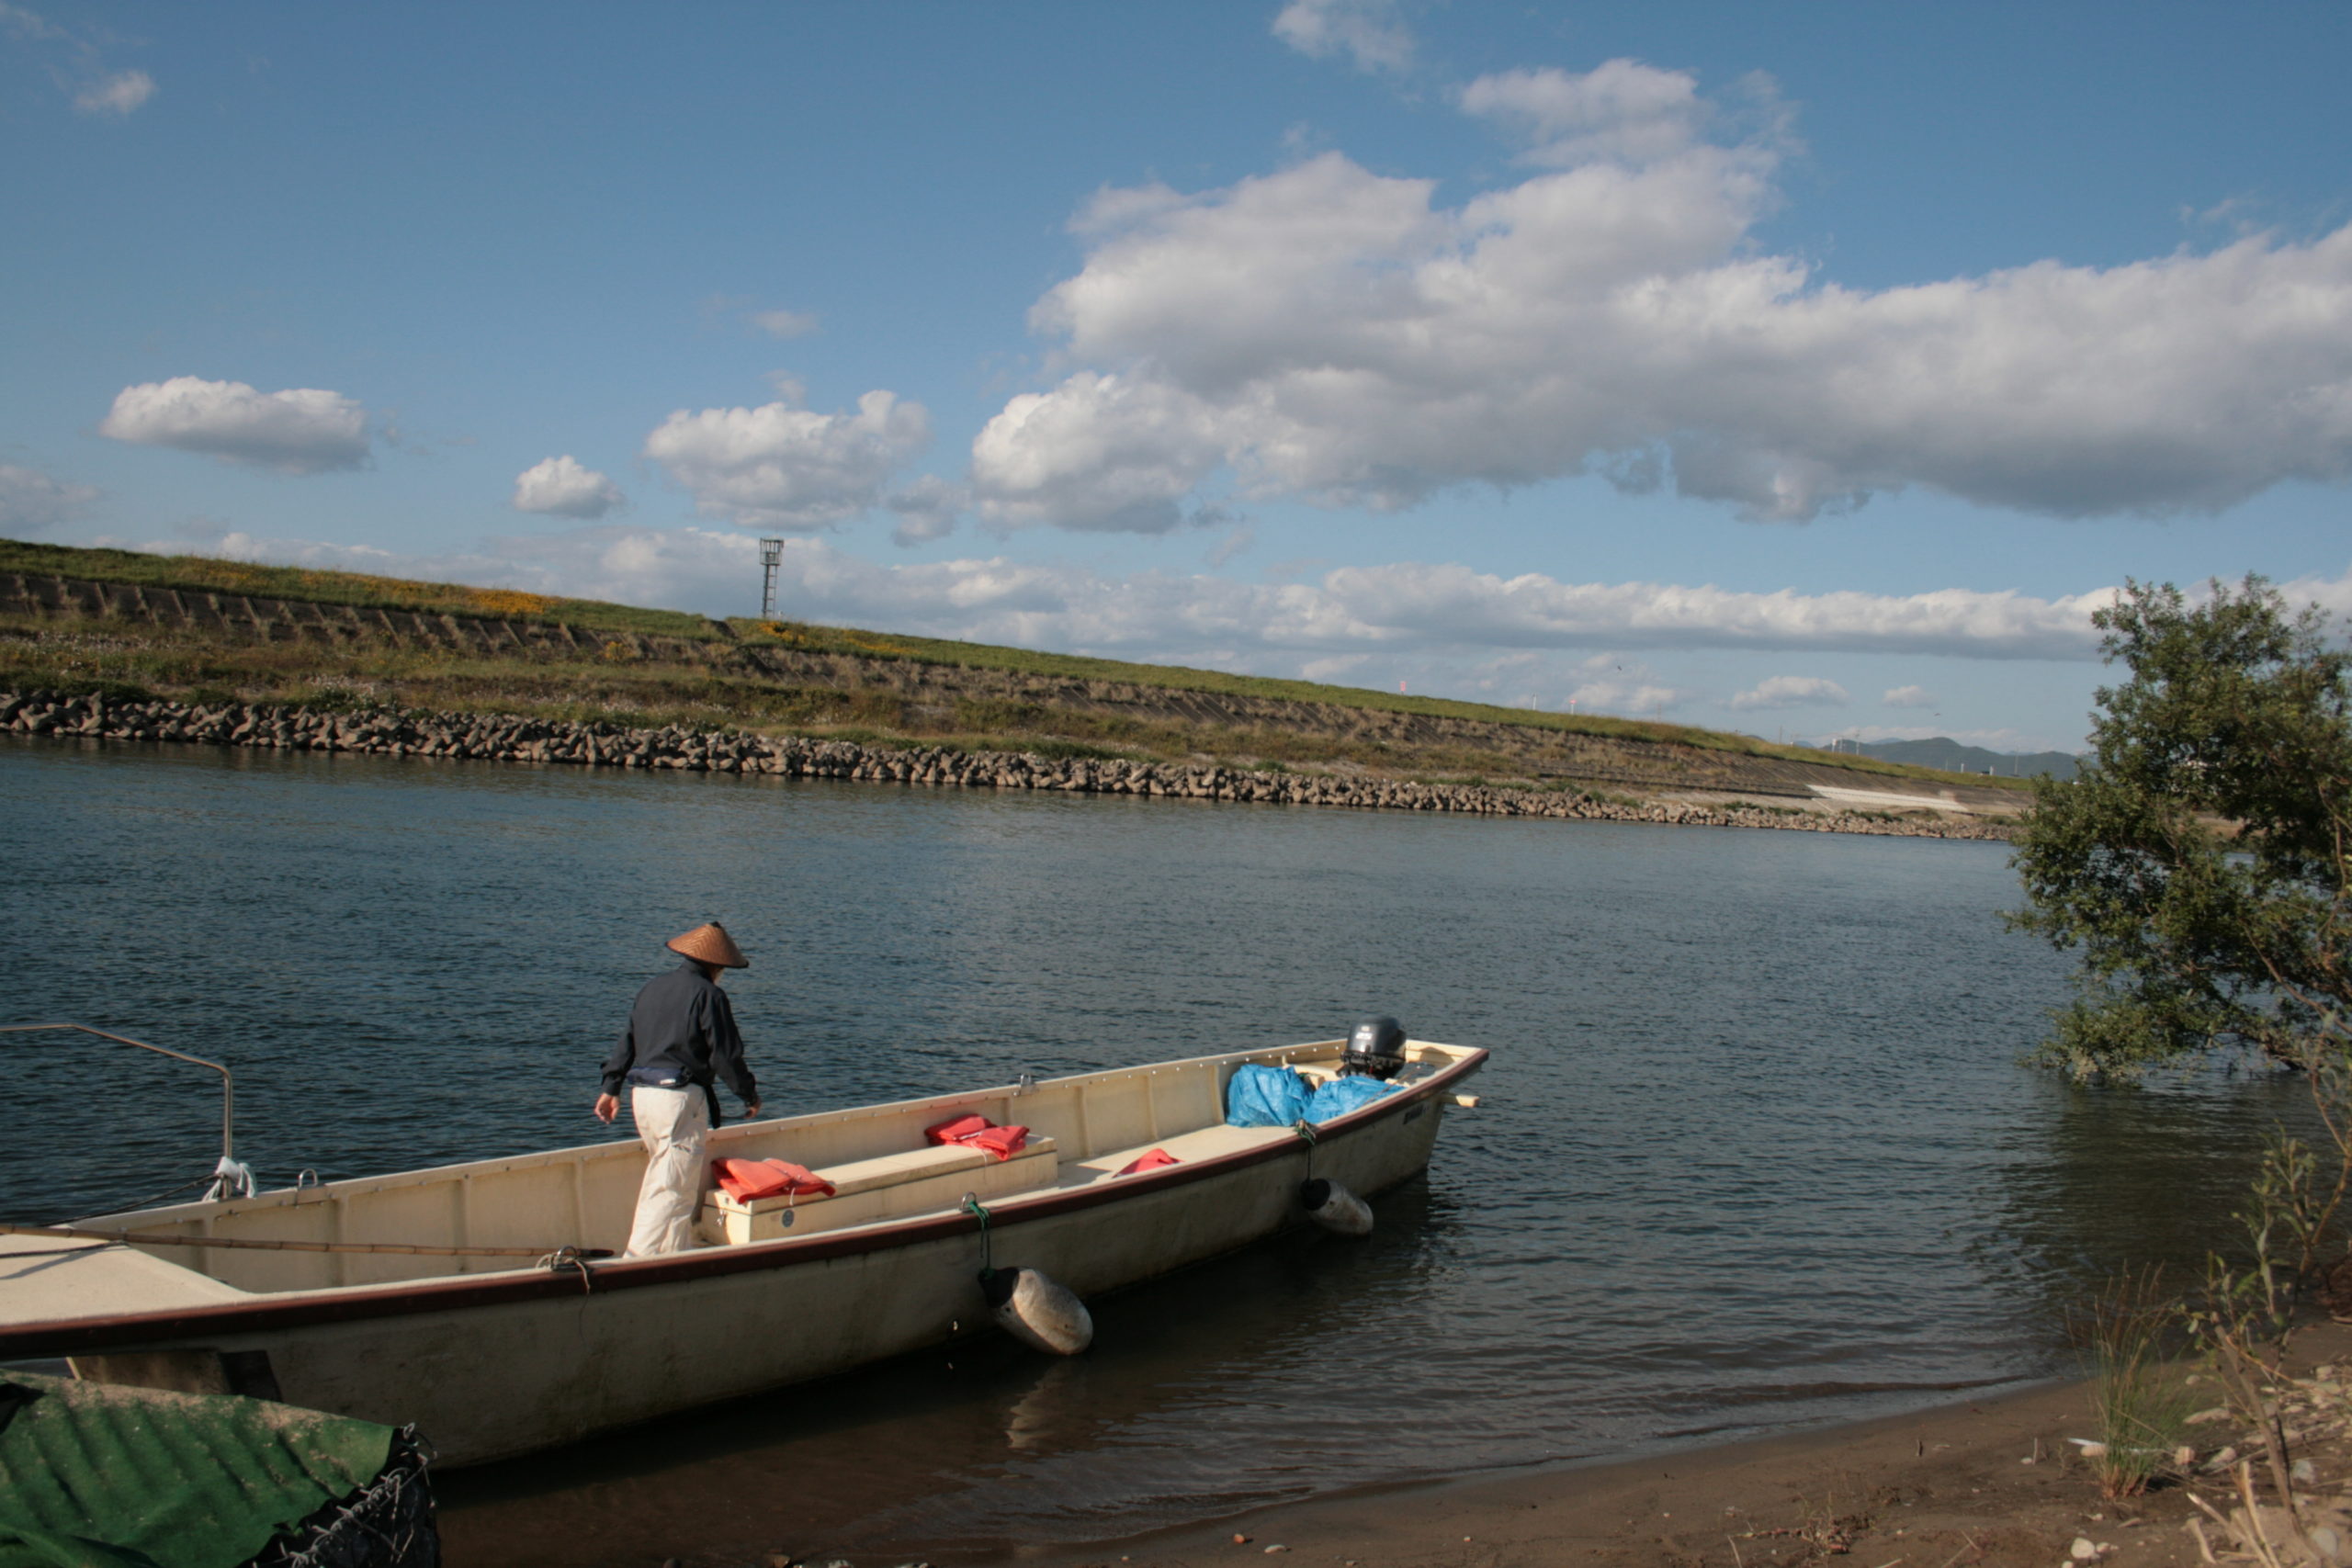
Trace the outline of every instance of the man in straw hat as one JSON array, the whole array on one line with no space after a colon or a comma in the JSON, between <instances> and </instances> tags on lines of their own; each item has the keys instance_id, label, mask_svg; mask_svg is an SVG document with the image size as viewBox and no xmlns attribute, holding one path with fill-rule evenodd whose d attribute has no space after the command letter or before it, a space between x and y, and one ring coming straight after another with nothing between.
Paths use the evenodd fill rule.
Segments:
<instances>
[{"instance_id":1,"label":"man in straw hat","mask_svg":"<svg viewBox=\"0 0 2352 1568\"><path fill-rule=\"evenodd\" d=\"M704 1181L706 1136L719 1119L714 1070L746 1105L745 1119L756 1119L762 1109L729 999L717 984L725 969L748 967L748 961L722 926L713 921L685 932L664 944L686 962L646 984L635 999L628 1029L605 1062L594 1113L606 1123L616 1119L622 1083L631 1086L633 1119L649 1156L626 1256L639 1257L681 1251L692 1246L691 1227Z\"/></svg>"}]
</instances>

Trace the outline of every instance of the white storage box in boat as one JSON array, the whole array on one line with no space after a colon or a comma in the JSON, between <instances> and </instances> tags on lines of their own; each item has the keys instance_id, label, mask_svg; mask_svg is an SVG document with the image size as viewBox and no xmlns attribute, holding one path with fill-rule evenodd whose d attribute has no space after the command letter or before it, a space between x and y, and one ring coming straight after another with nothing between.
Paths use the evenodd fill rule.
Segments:
<instances>
[{"instance_id":1,"label":"white storage box in boat","mask_svg":"<svg viewBox=\"0 0 2352 1568\"><path fill-rule=\"evenodd\" d=\"M923 1147L813 1171L837 1190L831 1197L779 1196L745 1201L714 1188L705 1193L697 1222L702 1240L714 1245L738 1245L845 1227L956 1206L967 1192L982 1201L1055 1185L1059 1171L1054 1139L1033 1134L1010 1158L1000 1160L985 1151L952 1145Z\"/></svg>"}]
</instances>

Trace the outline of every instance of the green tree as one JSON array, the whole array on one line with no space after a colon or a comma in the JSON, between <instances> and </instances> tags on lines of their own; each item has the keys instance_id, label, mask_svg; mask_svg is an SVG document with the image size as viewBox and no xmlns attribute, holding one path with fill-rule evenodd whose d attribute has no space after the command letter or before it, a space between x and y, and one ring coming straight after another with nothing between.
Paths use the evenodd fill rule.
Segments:
<instances>
[{"instance_id":1,"label":"green tree","mask_svg":"<svg viewBox=\"0 0 2352 1568\"><path fill-rule=\"evenodd\" d=\"M2129 667L2128 682L2098 691L2093 756L2074 781L2043 780L2014 858L2030 903L2012 922L2082 956L2075 999L2059 1016L2044 1054L2084 1077L2132 1076L2153 1065L2222 1047L2247 1046L2283 1065L2338 1070L2352 1057L2352 953L2347 953L2347 853L2352 853L2352 657L2330 639L2328 619L2315 605L2293 615L2261 578L2250 576L2235 590L2219 581L2194 605L2174 586L2129 583L2120 601L2095 615L2109 661Z\"/></svg>"}]
</instances>

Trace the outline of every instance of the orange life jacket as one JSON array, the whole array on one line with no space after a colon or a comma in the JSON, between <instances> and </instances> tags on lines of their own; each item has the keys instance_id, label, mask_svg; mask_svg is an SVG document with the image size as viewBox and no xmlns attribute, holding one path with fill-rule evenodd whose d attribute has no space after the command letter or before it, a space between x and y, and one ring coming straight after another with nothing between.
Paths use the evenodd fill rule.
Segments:
<instances>
[{"instance_id":1,"label":"orange life jacket","mask_svg":"<svg viewBox=\"0 0 2352 1568\"><path fill-rule=\"evenodd\" d=\"M803 1167L779 1159L759 1161L728 1158L714 1163L719 1187L738 1201L748 1201L782 1195L831 1197L837 1189Z\"/></svg>"},{"instance_id":2,"label":"orange life jacket","mask_svg":"<svg viewBox=\"0 0 2352 1568\"><path fill-rule=\"evenodd\" d=\"M990 1126L956 1140L965 1146L978 1148L991 1154L1000 1161L1006 1160L1025 1145L1029 1130L1023 1126Z\"/></svg>"},{"instance_id":3,"label":"orange life jacket","mask_svg":"<svg viewBox=\"0 0 2352 1568\"><path fill-rule=\"evenodd\" d=\"M958 1145L983 1150L1001 1161L1007 1159L1025 1144L1029 1129L1019 1126L999 1126L975 1112L928 1127L925 1131L926 1139L933 1145Z\"/></svg>"},{"instance_id":4,"label":"orange life jacket","mask_svg":"<svg viewBox=\"0 0 2352 1568\"><path fill-rule=\"evenodd\" d=\"M966 1114L925 1129L926 1141L933 1145L959 1143L973 1134L986 1130L992 1125L987 1118L977 1114Z\"/></svg>"}]
</instances>

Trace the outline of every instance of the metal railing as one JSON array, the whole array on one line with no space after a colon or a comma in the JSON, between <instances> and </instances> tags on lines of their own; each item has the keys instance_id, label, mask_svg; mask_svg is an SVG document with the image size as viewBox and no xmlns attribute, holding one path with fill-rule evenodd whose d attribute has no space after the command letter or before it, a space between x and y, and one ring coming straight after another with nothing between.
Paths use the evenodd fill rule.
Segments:
<instances>
[{"instance_id":1,"label":"metal railing","mask_svg":"<svg viewBox=\"0 0 2352 1568\"><path fill-rule=\"evenodd\" d=\"M212 1201L241 1193L249 1197L254 1190L252 1172L233 1157L233 1084L230 1070L225 1065L77 1022L56 1022L0 1026L0 1034L51 1031L74 1031L143 1050L220 1073L221 1080L221 1153L204 1201Z\"/></svg>"}]
</instances>

